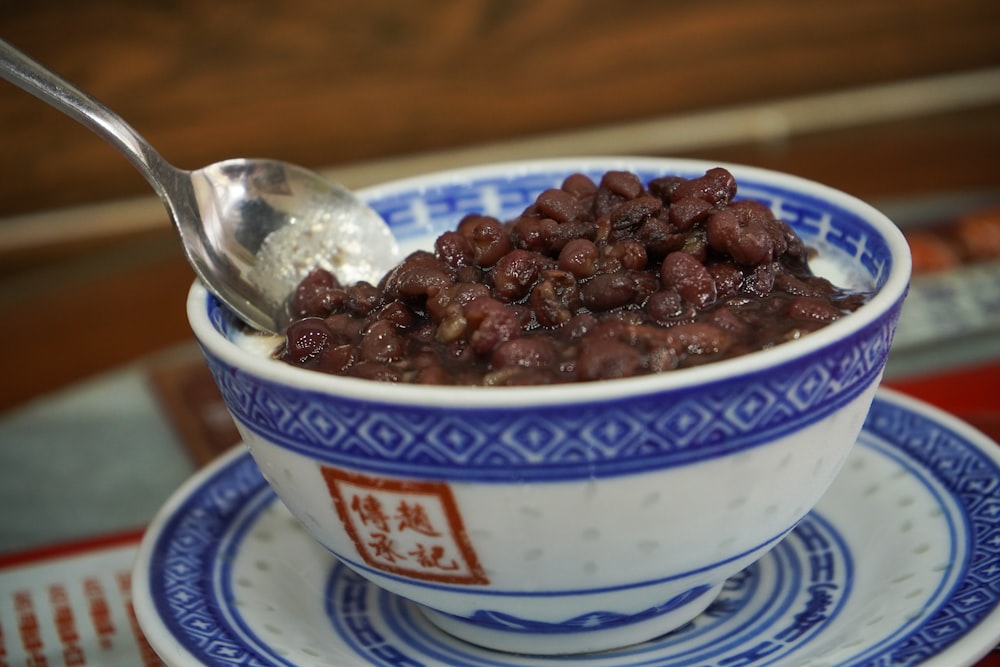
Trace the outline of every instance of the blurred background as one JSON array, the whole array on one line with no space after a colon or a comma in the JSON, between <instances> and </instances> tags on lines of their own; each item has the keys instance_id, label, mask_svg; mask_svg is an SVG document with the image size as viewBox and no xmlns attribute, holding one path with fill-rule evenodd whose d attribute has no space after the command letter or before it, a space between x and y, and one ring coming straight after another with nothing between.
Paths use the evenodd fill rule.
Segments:
<instances>
[{"instance_id":1,"label":"blurred background","mask_svg":"<svg viewBox=\"0 0 1000 667\"><path fill-rule=\"evenodd\" d=\"M914 230L986 210L1000 197L1000 8L996 0L845 0L823 3L774 0L687 1L443 0L420 2L309 0L281 4L259 0L94 0L90 2L7 0L0 4L0 36L45 63L119 112L175 165L192 169L227 157L273 157L320 169L354 188L420 171L501 159L598 153L689 156L775 168L822 181L880 205ZM161 206L124 158L81 126L13 86L1 83L0 98L0 364L0 411L12 410L59 388L192 340L182 308L192 276Z\"/></svg>"}]
</instances>

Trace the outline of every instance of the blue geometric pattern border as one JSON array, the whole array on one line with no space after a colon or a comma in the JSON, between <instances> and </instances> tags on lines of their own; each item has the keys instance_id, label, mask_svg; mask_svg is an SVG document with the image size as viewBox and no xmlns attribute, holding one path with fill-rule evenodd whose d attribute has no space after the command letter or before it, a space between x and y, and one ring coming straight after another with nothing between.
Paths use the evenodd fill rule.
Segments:
<instances>
[{"instance_id":1,"label":"blue geometric pattern border","mask_svg":"<svg viewBox=\"0 0 1000 667\"><path fill-rule=\"evenodd\" d=\"M962 508L962 517L966 523L967 544L963 545L967 554L956 587L938 608L928 612L926 619L919 627L891 646L883 648L876 657L852 664L853 667L894 667L900 665L918 665L949 647L975 627L1000 604L1000 466L982 451L969 445L963 437L927 415L915 412L904 406L886 402L877 403L865 423L864 431L889 442L942 484Z\"/></svg>"},{"instance_id":2,"label":"blue geometric pattern border","mask_svg":"<svg viewBox=\"0 0 1000 667\"><path fill-rule=\"evenodd\" d=\"M170 631L192 655L198 655L209 664L223 666L240 665L245 667L271 665L243 644L214 603L214 583L211 574L220 560L218 550L220 539L231 527L236 516L245 509L249 500L255 498L273 499L273 495L252 458L245 453L217 472L203 490L187 498L165 525L150 561L152 598L159 616Z\"/></svg>"},{"instance_id":3,"label":"blue geometric pattern border","mask_svg":"<svg viewBox=\"0 0 1000 667\"><path fill-rule=\"evenodd\" d=\"M682 666L768 664L794 654L839 617L850 595L854 569L849 549L835 528L814 512L766 557L726 581L722 591L700 616L667 635L643 644L615 650L613 665ZM480 655L475 657L437 634L421 630L423 620L412 604L376 587L340 563L331 572L324 593L330 622L342 640L368 665L424 664L429 657L436 664L472 667L511 667L509 662ZM593 611L561 624L535 623L498 614L497 628L504 631L559 634L601 630L641 619ZM667 644L684 647L679 655L663 649ZM726 626L725 643L717 640L721 625ZM563 658L533 664L567 664ZM371 640L381 632L385 632L382 643Z\"/></svg>"},{"instance_id":4,"label":"blue geometric pattern border","mask_svg":"<svg viewBox=\"0 0 1000 667\"><path fill-rule=\"evenodd\" d=\"M887 357L899 306L889 316L820 353L735 380L727 379L709 385L627 398L611 397L600 403L502 409L447 408L392 406L340 397L332 401L319 394L293 389L247 374L206 353L207 363L231 412L246 428L274 443L326 463L379 473L448 480L508 481L514 479L582 479L681 466L751 448L817 422L860 394L876 381Z\"/></svg>"}]
</instances>

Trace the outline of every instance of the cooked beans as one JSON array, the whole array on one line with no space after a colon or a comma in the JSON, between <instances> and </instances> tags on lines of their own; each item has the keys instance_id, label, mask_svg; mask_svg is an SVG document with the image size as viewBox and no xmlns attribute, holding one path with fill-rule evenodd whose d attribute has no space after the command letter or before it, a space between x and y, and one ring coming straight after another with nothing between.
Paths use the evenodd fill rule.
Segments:
<instances>
[{"instance_id":1,"label":"cooked beans","mask_svg":"<svg viewBox=\"0 0 1000 667\"><path fill-rule=\"evenodd\" d=\"M288 363L325 372L382 381L434 384L529 385L621 378L689 367L764 349L815 331L862 305L865 296L840 290L807 269L807 250L792 230L761 203L734 200L738 185L730 172L717 167L696 178L662 177L643 184L633 172L609 171L597 183L582 174L569 175L560 188L546 190L517 218L504 222L486 215L470 215L436 239L433 252L419 251L408 256L376 285L361 283L345 286L325 270L316 270L304 279L288 303L294 319L276 356Z\"/></svg>"}]
</instances>

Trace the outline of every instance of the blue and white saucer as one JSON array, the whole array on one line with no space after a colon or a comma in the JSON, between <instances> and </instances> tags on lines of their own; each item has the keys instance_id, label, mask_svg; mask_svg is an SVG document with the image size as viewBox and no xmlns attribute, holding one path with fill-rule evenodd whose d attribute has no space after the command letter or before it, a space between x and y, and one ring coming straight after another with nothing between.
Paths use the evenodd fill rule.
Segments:
<instances>
[{"instance_id":1,"label":"blue and white saucer","mask_svg":"<svg viewBox=\"0 0 1000 667\"><path fill-rule=\"evenodd\" d=\"M187 482L158 514L141 543L132 580L136 616L150 644L168 665L357 667L373 665L500 667L549 665L681 667L840 666L934 665L952 667L972 664L1000 641L1000 446L953 417L890 391L879 391L857 446L830 491L790 536L764 558L733 579L709 610L690 624L660 639L612 652L564 658L521 656L484 650L448 636L428 623L414 605L364 582L308 537L270 490L244 448L239 446Z\"/></svg>"}]
</instances>

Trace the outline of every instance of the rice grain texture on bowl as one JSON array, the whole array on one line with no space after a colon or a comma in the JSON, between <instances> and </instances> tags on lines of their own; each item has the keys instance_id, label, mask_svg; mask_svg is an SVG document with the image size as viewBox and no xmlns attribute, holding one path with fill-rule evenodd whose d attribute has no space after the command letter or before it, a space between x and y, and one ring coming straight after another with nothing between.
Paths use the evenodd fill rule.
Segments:
<instances>
[{"instance_id":1,"label":"rice grain texture on bowl","mask_svg":"<svg viewBox=\"0 0 1000 667\"><path fill-rule=\"evenodd\" d=\"M605 650L653 638L681 626L708 607L726 580L773 548L820 499L852 448L881 377L911 272L907 246L899 230L877 210L844 193L793 176L737 165L723 165L737 178L739 197L765 202L817 252L811 268L837 285L873 294L866 304L818 331L769 349L700 366L631 378L531 387L466 387L395 384L323 374L281 363L251 345L234 317L196 282L188 300L189 319L210 368L249 449L271 486L312 536L365 578L419 604L431 623L467 641L506 652L565 654ZM718 164L695 161L639 158L591 158L508 163L442 172L373 187L359 193L387 220L404 249L424 248L468 213L486 213L504 220L516 216L541 193L577 171L596 179L609 170L631 170L644 181L663 175L700 176Z\"/></svg>"}]
</instances>

